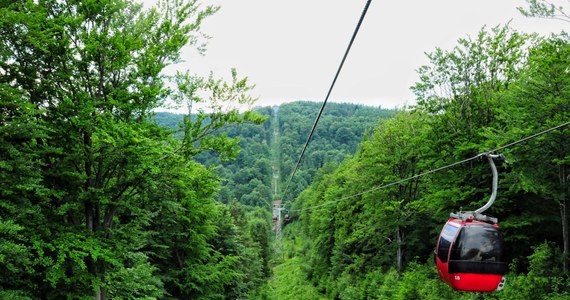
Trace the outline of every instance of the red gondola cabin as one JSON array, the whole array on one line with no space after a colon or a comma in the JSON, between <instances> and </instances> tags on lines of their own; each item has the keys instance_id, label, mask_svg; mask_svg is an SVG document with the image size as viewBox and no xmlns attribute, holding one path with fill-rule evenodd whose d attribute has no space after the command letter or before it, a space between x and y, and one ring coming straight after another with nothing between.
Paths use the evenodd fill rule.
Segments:
<instances>
[{"instance_id":1,"label":"red gondola cabin","mask_svg":"<svg viewBox=\"0 0 570 300\"><path fill-rule=\"evenodd\" d=\"M442 229L435 252L435 261L440 278L455 290L478 292L489 292L502 289L505 281L504 276L507 270L507 264L505 260L503 240L497 224L492 224L472 219L461 219L451 217Z\"/></svg>"}]
</instances>

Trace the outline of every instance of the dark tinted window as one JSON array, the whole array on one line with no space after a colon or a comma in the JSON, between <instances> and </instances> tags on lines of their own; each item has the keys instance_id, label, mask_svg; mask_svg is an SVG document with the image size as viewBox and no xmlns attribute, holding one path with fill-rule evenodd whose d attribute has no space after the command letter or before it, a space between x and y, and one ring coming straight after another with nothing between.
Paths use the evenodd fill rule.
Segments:
<instances>
[{"instance_id":1,"label":"dark tinted window","mask_svg":"<svg viewBox=\"0 0 570 300\"><path fill-rule=\"evenodd\" d=\"M443 229L441 234L437 251L437 255L439 259L443 262L447 262L448 258L449 249L453 240L454 237L458 229L458 228L448 224L446 224Z\"/></svg>"},{"instance_id":2,"label":"dark tinted window","mask_svg":"<svg viewBox=\"0 0 570 300\"><path fill-rule=\"evenodd\" d=\"M479 261L500 262L504 261L504 249L501 235L498 229L491 226L481 225L464 226L459 233L452 247L450 258L452 260Z\"/></svg>"}]
</instances>

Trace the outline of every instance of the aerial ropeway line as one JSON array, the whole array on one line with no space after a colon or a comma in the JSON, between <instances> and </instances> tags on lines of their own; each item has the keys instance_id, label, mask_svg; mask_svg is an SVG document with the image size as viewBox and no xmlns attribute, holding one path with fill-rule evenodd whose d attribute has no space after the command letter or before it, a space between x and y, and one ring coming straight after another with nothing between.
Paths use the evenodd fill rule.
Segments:
<instances>
[{"instance_id":1,"label":"aerial ropeway line","mask_svg":"<svg viewBox=\"0 0 570 300\"><path fill-rule=\"evenodd\" d=\"M299 209L290 209L289 212L298 212L316 209L355 198L369 193L390 187L412 180L447 169L472 161L488 154L497 153L504 149L512 147L519 144L556 130L561 129L570 125L570 122L566 122L561 124L539 132L516 141L486 152L481 153L469 158L456 162L434 169L400 180L393 182L377 186L368 190L335 200L312 206Z\"/></svg>"},{"instance_id":2,"label":"aerial ropeway line","mask_svg":"<svg viewBox=\"0 0 570 300\"><path fill-rule=\"evenodd\" d=\"M291 181L299 167L306 150L312 138L314 132L322 114L330 96L338 78L344 64L360 28L372 0L367 0L366 4L348 45L343 57L332 82L324 101L321 107L309 134L294 168L288 180L283 194L284 196L287 194Z\"/></svg>"}]
</instances>

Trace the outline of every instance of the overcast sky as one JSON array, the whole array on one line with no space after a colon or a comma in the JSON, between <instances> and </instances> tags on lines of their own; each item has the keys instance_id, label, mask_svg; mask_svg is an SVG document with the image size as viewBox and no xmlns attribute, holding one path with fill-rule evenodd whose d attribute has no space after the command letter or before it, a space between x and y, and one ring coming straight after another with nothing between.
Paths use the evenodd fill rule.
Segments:
<instances>
[{"instance_id":1,"label":"overcast sky","mask_svg":"<svg viewBox=\"0 0 570 300\"><path fill-rule=\"evenodd\" d=\"M220 11L204 21L202 32L211 36L204 57L193 50L185 52L183 56L185 62L177 67L206 77L213 70L215 77L228 77L231 68L236 68L239 75L248 77L250 82L256 85L253 95L259 97L257 104L263 106L298 100L323 101L367 0L291 0L283 1L261 0L202 0L203 4L221 5ZM373 0L329 101L359 103L387 108L392 108L414 103L414 97L409 88L417 81L416 69L427 62L424 52L432 52L436 47L451 49L459 38L476 35L483 26L493 27L511 22L512 27L525 32L537 32L544 34L570 28L569 23L555 20L531 19L521 16L515 7L527 5L524 0L433 0L381 1ZM565 0L559 3L569 3Z\"/></svg>"}]
</instances>

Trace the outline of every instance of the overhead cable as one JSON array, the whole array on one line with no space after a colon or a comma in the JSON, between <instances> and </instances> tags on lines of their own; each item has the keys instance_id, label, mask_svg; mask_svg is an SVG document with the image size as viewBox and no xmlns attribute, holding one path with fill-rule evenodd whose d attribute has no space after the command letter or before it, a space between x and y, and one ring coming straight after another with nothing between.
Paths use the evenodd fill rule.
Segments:
<instances>
[{"instance_id":1,"label":"overhead cable","mask_svg":"<svg viewBox=\"0 0 570 300\"><path fill-rule=\"evenodd\" d=\"M289 178L284 191L283 196L287 194L291 181L299 167L306 150L312 138L314 132L321 116L327 103L331 93L334 87L339 76L341 70L343 66L354 41L359 31L361 25L369 7L371 0L367 0L366 4L352 36L339 66L323 103L317 116L303 148L290 177Z\"/></svg>"},{"instance_id":2,"label":"overhead cable","mask_svg":"<svg viewBox=\"0 0 570 300\"><path fill-rule=\"evenodd\" d=\"M570 121L548 129L547 129L511 143L505 145L489 151L481 153L477 155L470 158L466 159L441 167L418 174L398 181L375 187L371 189L346 197L340 199L327 202L321 204L300 209L296 210L290 209L289 212L297 212L315 209L344 201L373 192L379 190L403 183L430 174L454 167L461 164L474 160L486 154L491 153L495 153L499 151L516 145L527 141L555 130L563 128L570 125Z\"/></svg>"}]
</instances>

